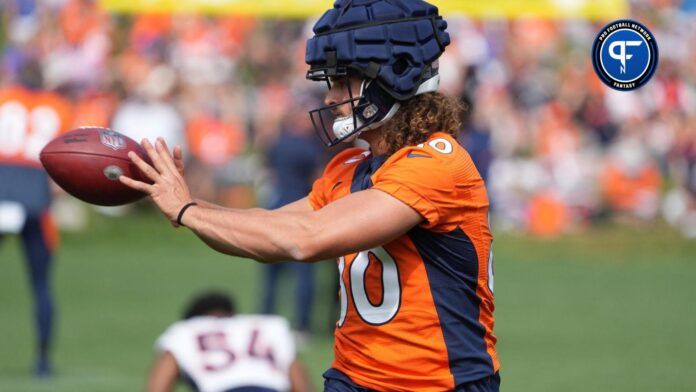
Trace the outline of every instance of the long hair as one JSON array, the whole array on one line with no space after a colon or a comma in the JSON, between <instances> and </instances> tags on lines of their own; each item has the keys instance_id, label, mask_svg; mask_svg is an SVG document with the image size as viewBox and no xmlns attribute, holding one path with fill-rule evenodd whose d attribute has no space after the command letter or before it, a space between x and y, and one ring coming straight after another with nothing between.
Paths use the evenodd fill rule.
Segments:
<instances>
[{"instance_id":1,"label":"long hair","mask_svg":"<svg viewBox=\"0 0 696 392\"><path fill-rule=\"evenodd\" d=\"M433 92L415 96L403 103L396 115L384 125L383 133L384 137L383 141L387 147L387 155L391 155L403 147L417 145L426 141L431 134L437 132L445 132L456 138L460 132L461 116L465 109L459 100L439 92Z\"/></svg>"}]
</instances>

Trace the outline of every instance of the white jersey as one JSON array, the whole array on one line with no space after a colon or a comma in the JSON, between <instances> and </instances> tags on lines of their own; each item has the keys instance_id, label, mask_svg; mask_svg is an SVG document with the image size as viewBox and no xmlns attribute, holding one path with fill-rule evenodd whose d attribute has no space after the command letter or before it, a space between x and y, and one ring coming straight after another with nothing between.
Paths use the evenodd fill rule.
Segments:
<instances>
[{"instance_id":1,"label":"white jersey","mask_svg":"<svg viewBox=\"0 0 696 392\"><path fill-rule=\"evenodd\" d=\"M295 346L288 323L284 318L275 316L241 315L222 318L206 316L180 321L169 327L157 340L155 348L161 352L169 351L175 358L181 372L185 374L201 392L220 392L239 387L250 386L263 387L280 391L290 390L289 368L295 357Z\"/></svg>"}]
</instances>

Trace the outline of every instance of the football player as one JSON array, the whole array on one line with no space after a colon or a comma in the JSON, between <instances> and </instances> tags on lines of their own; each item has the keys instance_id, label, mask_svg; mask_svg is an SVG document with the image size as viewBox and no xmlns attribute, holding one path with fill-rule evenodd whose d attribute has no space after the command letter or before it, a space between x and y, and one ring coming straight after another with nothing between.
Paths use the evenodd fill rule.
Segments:
<instances>
[{"instance_id":1,"label":"football player","mask_svg":"<svg viewBox=\"0 0 696 392\"><path fill-rule=\"evenodd\" d=\"M168 392L173 390L178 379L185 381L196 391L207 392L223 391L228 392L263 392L286 391L301 392L311 390L302 364L295 356L295 348L292 335L287 321L279 316L245 315L234 315L234 304L228 295L217 293L206 293L194 299L184 314L184 319L170 326L157 340L156 348L159 353L151 369L146 388L147 392Z\"/></svg>"},{"instance_id":2,"label":"football player","mask_svg":"<svg viewBox=\"0 0 696 392\"><path fill-rule=\"evenodd\" d=\"M498 391L500 381L494 322L493 271L491 249L492 236L488 224L488 200L483 181L467 152L456 143L461 107L457 101L437 92L439 81L437 60L450 42L445 23L435 7L421 0L337 0L314 26L314 35L307 43L308 79L328 83L325 106L309 112L320 136L329 146L361 138L369 144L369 150L350 148L336 155L307 197L273 211L228 209L193 199L181 173L180 149L172 156L162 141L142 143L154 163L152 167L131 153L131 160L154 181L152 185L121 177L122 183L147 193L173 224L186 226L212 248L224 253L269 262L292 259L308 262L337 257L339 274L341 313L335 329L334 361L325 374L325 391Z\"/></svg>"},{"instance_id":3,"label":"football player","mask_svg":"<svg viewBox=\"0 0 696 392\"><path fill-rule=\"evenodd\" d=\"M53 301L50 280L53 255L57 240L57 234L50 215L51 191L48 178L38 159L41 149L56 136L72 127L72 108L70 103L56 93L42 89L42 75L40 64L35 60L27 60L20 72L20 85L0 88L0 179L0 241L5 234L20 234L29 268L30 280L34 299L38 354L35 371L38 376L45 376L51 373L49 354L52 339Z\"/></svg>"}]
</instances>

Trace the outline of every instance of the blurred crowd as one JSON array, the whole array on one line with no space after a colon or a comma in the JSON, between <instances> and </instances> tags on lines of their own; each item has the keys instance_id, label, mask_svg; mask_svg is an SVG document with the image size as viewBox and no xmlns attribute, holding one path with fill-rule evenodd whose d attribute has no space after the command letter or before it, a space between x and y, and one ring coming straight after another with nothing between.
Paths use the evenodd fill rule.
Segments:
<instances>
[{"instance_id":1,"label":"blurred crowd","mask_svg":"<svg viewBox=\"0 0 696 392\"><path fill-rule=\"evenodd\" d=\"M634 92L616 92L603 85L596 76L589 59L592 40L604 23L576 20L551 21L531 19L485 21L448 17L453 42L440 62L443 91L460 97L470 107L462 119L461 143L466 146L487 182L497 230L522 230L546 236L571 232L597 220L616 219L633 224L648 224L663 219L689 237L696 237L696 50L696 7L692 1L651 0L631 3L631 17L647 25L656 37L660 51L659 69L650 84ZM16 83L26 62L39 61L45 88L59 92L75 106L75 126L90 125L110 127L135 138L163 136L169 145L185 145L189 180L197 196L227 204L277 206L289 186L302 195L332 152L318 146L306 111L318 105L325 86L305 81L304 46L313 21L267 20L237 16L166 15L111 15L101 10L93 0L4 0L0 5L2 11L0 87ZM285 152L317 155L312 162L290 170L287 161L273 158ZM295 175L299 181L287 183Z\"/></svg>"}]
</instances>

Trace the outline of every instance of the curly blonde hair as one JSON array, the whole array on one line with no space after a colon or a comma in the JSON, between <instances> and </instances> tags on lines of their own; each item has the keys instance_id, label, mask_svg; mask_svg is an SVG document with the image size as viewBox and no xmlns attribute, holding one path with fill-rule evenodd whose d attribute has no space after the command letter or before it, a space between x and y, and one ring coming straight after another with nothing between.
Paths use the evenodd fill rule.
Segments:
<instances>
[{"instance_id":1,"label":"curly blonde hair","mask_svg":"<svg viewBox=\"0 0 696 392\"><path fill-rule=\"evenodd\" d=\"M387 149L387 155L391 155L403 147L416 145L425 142L432 133L439 132L445 132L456 138L459 134L461 123L461 116L466 109L460 101L437 91L416 96L403 103L396 115L384 125L383 141Z\"/></svg>"}]
</instances>

